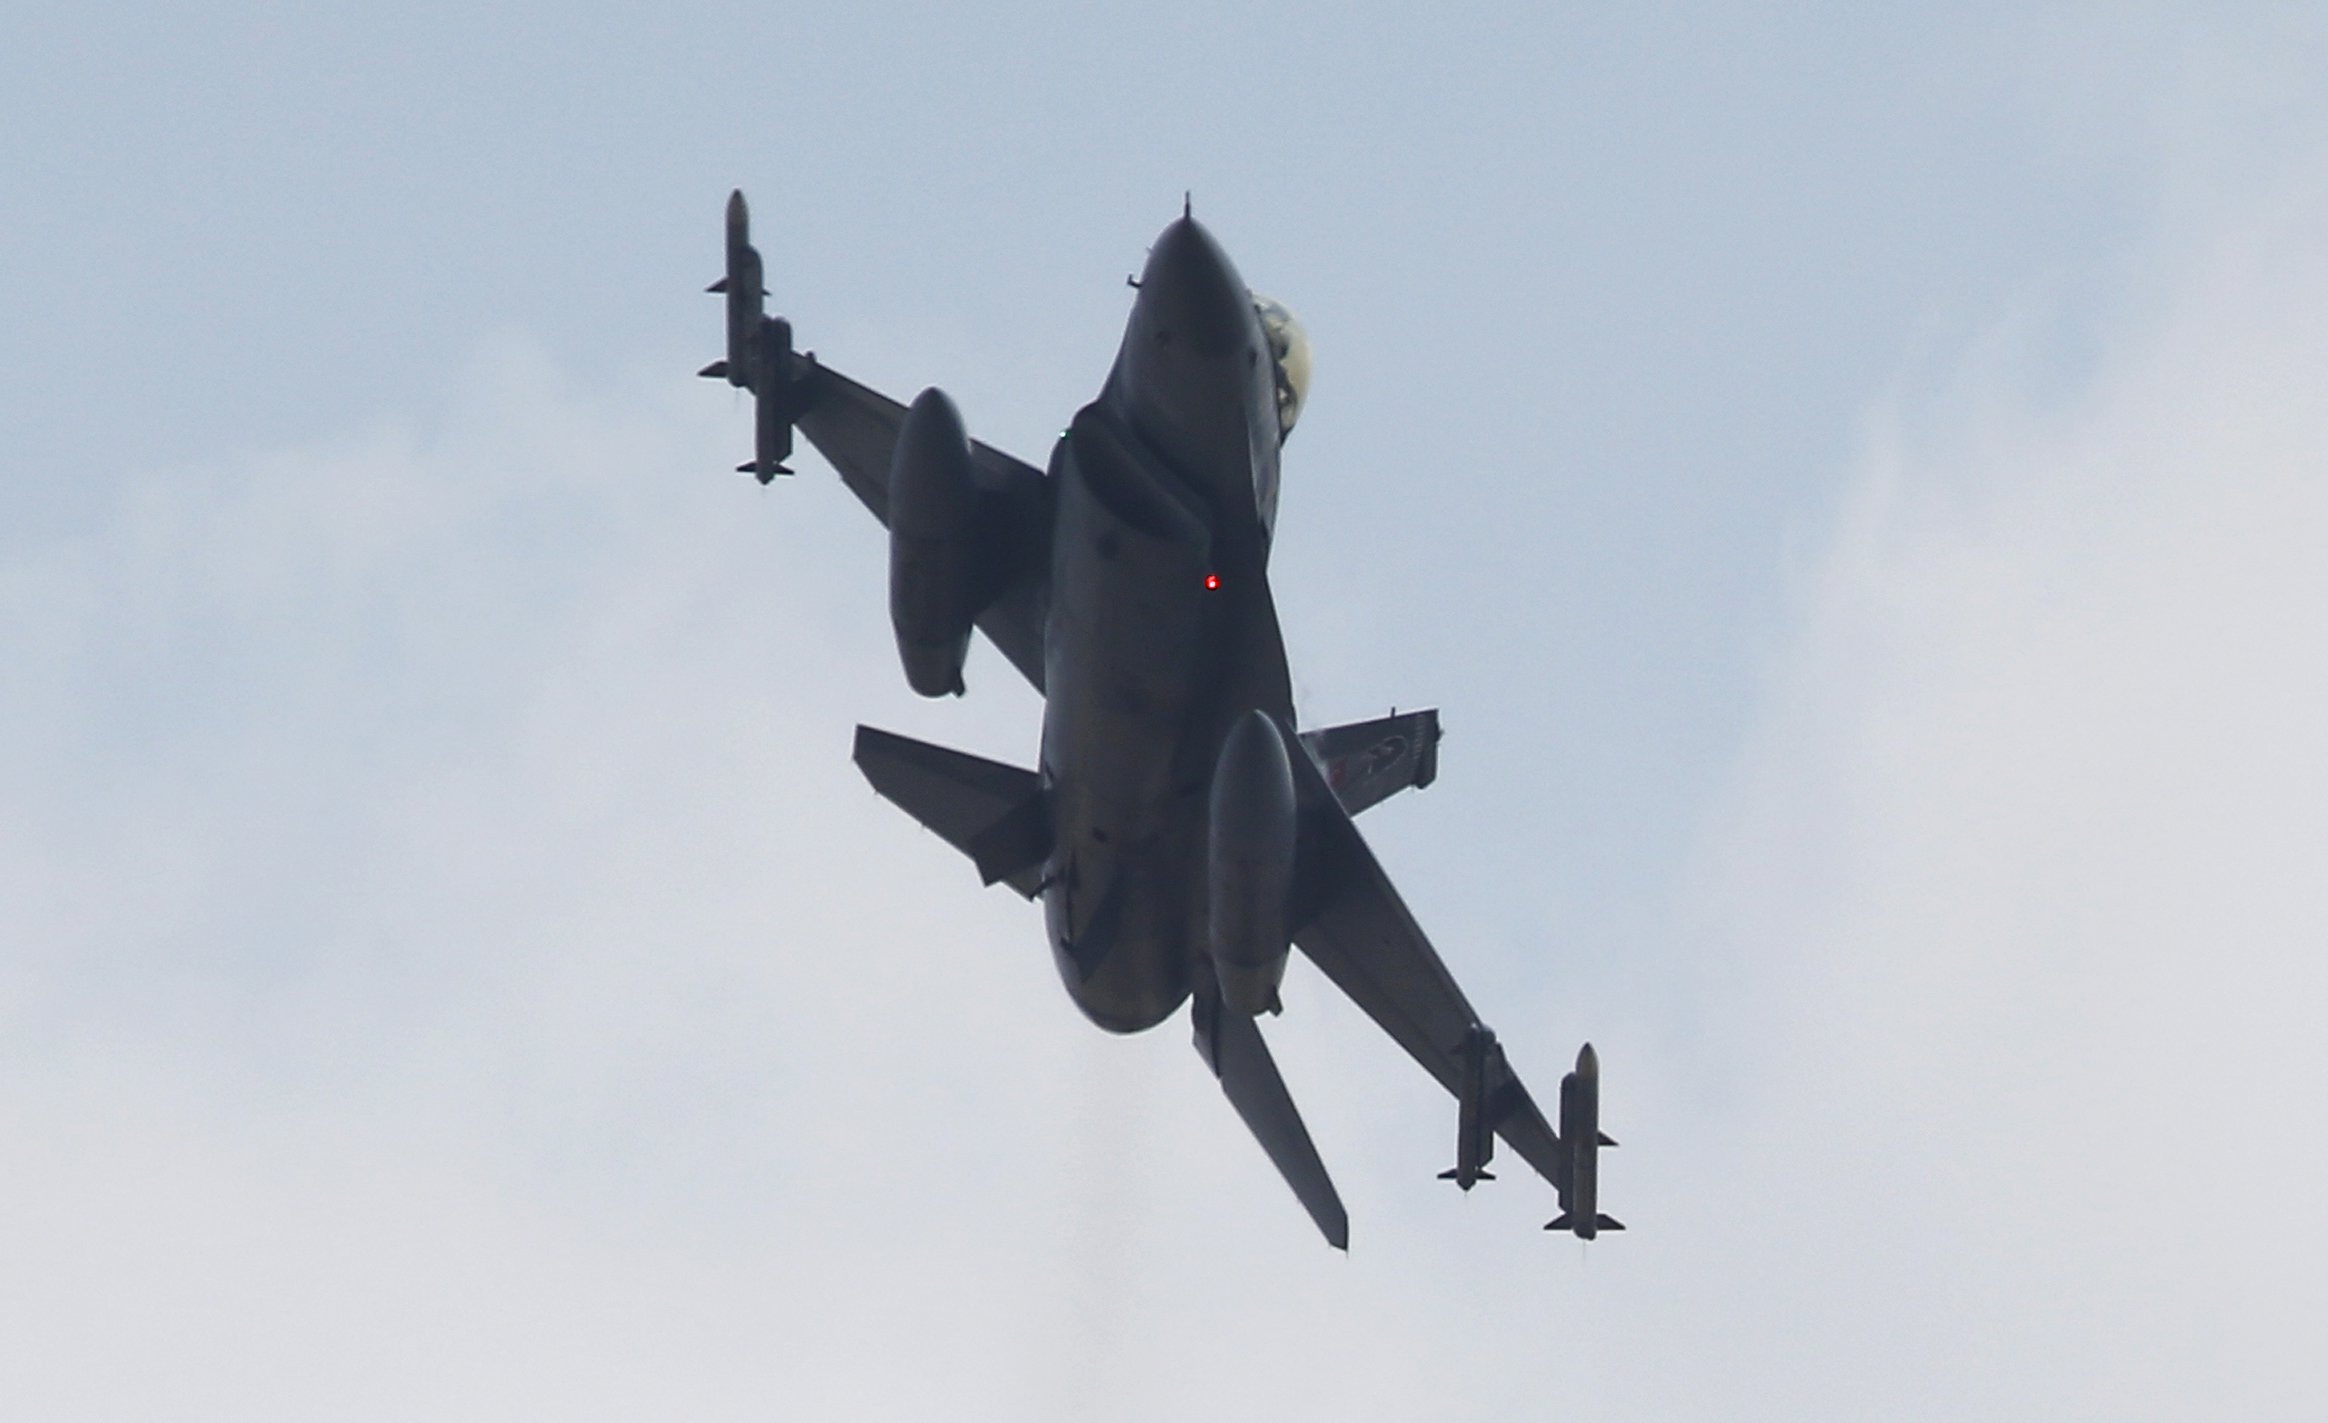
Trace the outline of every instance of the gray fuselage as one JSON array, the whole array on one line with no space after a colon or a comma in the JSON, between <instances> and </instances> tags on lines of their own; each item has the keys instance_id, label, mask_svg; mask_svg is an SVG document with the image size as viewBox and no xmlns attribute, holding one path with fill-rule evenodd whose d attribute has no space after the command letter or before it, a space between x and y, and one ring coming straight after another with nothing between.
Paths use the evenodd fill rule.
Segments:
<instances>
[{"instance_id":1,"label":"gray fuselage","mask_svg":"<svg viewBox=\"0 0 2328 1423\"><path fill-rule=\"evenodd\" d=\"M1040 770L1056 819L1044 894L1050 944L1068 993L1093 1022L1116 1033L1143 1030L1169 1017L1208 973L1206 856L1209 781L1230 723L1255 707L1292 726L1289 680L1266 577L1281 441L1270 352L1249 291L1210 234L1186 217L1167 228L1150 252L1120 353L1100 397L1079 412L1050 459L1056 502L1050 611L1044 642L1045 706Z\"/></svg>"}]
</instances>

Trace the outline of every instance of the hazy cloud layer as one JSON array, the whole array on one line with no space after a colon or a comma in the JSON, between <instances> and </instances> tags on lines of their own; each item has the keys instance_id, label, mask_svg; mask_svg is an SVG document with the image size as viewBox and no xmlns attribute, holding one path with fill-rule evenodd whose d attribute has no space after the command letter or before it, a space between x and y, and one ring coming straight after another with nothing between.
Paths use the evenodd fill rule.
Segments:
<instances>
[{"instance_id":1,"label":"hazy cloud layer","mask_svg":"<svg viewBox=\"0 0 2328 1423\"><path fill-rule=\"evenodd\" d=\"M1742 762L1704 811L1696 870L1656 926L1683 946L1657 981L1599 964L1580 1003L1558 947L1520 964L1447 932L1459 970L1526 985L1496 996L1498 1028L1544 1085L1586 1025L1610 1059L1610 1208L1637 1228L1590 1251L1536 1234L1549 1195L1514 1177L1460 1201L1438 1181L1453 1112L1367 1025L1303 972L1271 1033L1354 1212L1351 1256L1318 1245L1174 1027L1118 1041L1082 1025L1055 986L1030 913L866 791L845 758L856 718L1024 760L1035 708L982 653L963 705L908 706L887 653L877 533L821 475L766 494L712 476L742 438L741 409L670 382L577 386L523 340L489 347L450 410L312 448L202 458L140 476L0 566L0 1280L0 1400L25 1417L1226 1417L2313 1417L2328 1386L2316 1349L2328 1115L2319 1104L2328 896L2328 579L2328 196L2298 162L2230 178L2178 151L2144 265L2111 275L2091 369L2031 397L2028 314L2001 312L1994 340L1867 418L1864 456L1832 528L1808 538ZM1488 766L1450 760L1446 785L1373 814L1386 844L1478 835ZM1355 618L1313 652L1344 669L1379 656ZM1402 852L1391 865L1444 924L1433 862Z\"/></svg>"},{"instance_id":2,"label":"hazy cloud layer","mask_svg":"<svg viewBox=\"0 0 2328 1423\"><path fill-rule=\"evenodd\" d=\"M2156 292L2136 295L2092 385L2059 409L2031 410L1977 367L1957 394L1983 418L1903 442L1893 420L1807 588L1804 626L1772 689L1773 720L1721 826L1702 905L1752 1034L1726 1037L1744 1067L1741 1163L1774 1305L1818 1336L1819 1369L1788 1386L1815 1413L2300 1417L2328 1385L2308 1339L2325 1301L2309 1265L2328 1243L2311 1205L2328 1175L2316 1016L2328 986L2318 948L2328 930L2328 590L2318 558L2328 534L2328 327L2328 204L2317 186L2276 195L2208 234Z\"/></svg>"}]
</instances>

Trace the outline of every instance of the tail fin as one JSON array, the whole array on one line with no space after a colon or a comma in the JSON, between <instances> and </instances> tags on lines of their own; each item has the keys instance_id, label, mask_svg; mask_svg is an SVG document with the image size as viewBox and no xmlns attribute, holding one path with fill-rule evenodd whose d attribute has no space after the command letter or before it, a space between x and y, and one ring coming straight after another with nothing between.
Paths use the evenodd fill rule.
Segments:
<instances>
[{"instance_id":1,"label":"tail fin","mask_svg":"<svg viewBox=\"0 0 2328 1423\"><path fill-rule=\"evenodd\" d=\"M1040 873L1053 845L1049 806L1036 773L864 726L858 727L853 758L875 790L974 861L985 884L1004 882L1030 899L1040 891Z\"/></svg>"},{"instance_id":2,"label":"tail fin","mask_svg":"<svg viewBox=\"0 0 2328 1423\"><path fill-rule=\"evenodd\" d=\"M1228 1098L1331 1246L1347 1251L1348 1217L1253 1018L1223 1007L1217 992L1198 992L1192 1004L1196 1046L1218 1078Z\"/></svg>"}]
</instances>

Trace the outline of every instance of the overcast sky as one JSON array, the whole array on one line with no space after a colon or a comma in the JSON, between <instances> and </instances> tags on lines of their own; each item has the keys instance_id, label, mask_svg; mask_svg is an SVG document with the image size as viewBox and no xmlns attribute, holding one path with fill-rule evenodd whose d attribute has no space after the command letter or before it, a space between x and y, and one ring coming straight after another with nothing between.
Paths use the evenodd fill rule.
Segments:
<instances>
[{"instance_id":1,"label":"overcast sky","mask_svg":"<svg viewBox=\"0 0 2328 1423\"><path fill-rule=\"evenodd\" d=\"M0 25L0 1406L24 1418L2317 1418L2328 1404L2328 1047L2328 19L2273 5L1477 7L1188 4L1135 17L1056 7L18 4ZM1130 1040L1089 1028L1058 989L1035 914L867 791L846 757L859 720L1027 763L1040 707L987 647L960 703L913 699L889 648L881 534L817 460L771 491L725 472L749 450L748 408L691 372L717 352L720 203L748 191L777 302L826 361L902 396L943 384L985 438L1036 462L1113 357L1133 271L1186 192L1251 283L1303 317L1318 367L1288 458L1275 576L1306 721L1437 704L1449 729L1437 786L1368 814L1366 833L1540 1096L1586 1036L1604 1058L1604 1204L1634 1228L1590 1247L1540 1233L1552 1194L1519 1171L1464 1198L1448 1185L1454 1106L1306 966L1268 1031L1353 1216L1349 1256L1324 1248L1172 1024Z\"/></svg>"}]
</instances>

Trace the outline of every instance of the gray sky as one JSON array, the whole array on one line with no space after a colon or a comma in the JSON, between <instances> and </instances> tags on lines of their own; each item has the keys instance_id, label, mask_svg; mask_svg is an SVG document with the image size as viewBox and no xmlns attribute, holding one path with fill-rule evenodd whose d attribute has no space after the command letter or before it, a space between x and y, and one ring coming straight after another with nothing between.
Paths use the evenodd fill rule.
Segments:
<instances>
[{"instance_id":1,"label":"gray sky","mask_svg":"<svg viewBox=\"0 0 2328 1423\"><path fill-rule=\"evenodd\" d=\"M1185 7L1140 18L1044 8L115 7L34 3L0 27L0 1307L0 1405L22 1417L844 1417L2315 1418L2328 1400L2323 1010L2328 1008L2328 578L2328 22L2289 6L1599 8ZM715 352L719 203L749 190L779 302L826 360L900 394L942 383L983 436L1036 460L1113 355L1131 272L1186 190L1251 282L1303 316L1319 373L1289 455L1276 578L1308 719L1436 703L1450 728L1437 787L1368 816L1368 833L1445 955L1540 1087L1588 1035L1607 1064L1608 1205L1635 1229L1589 1249L1539 1233L1550 1192L1514 1176L1462 1198L1445 1184L1452 1106L1317 976L1297 967L1272 1038L1354 1217L1349 1257L1322 1248L1173 1026L1123 1041L1090 1030L1059 993L1033 915L865 790L845 755L857 720L1024 762L1038 707L986 648L962 703L917 703L888 650L879 532L819 465L771 492L724 473L749 446L747 410L689 372Z\"/></svg>"}]
</instances>

